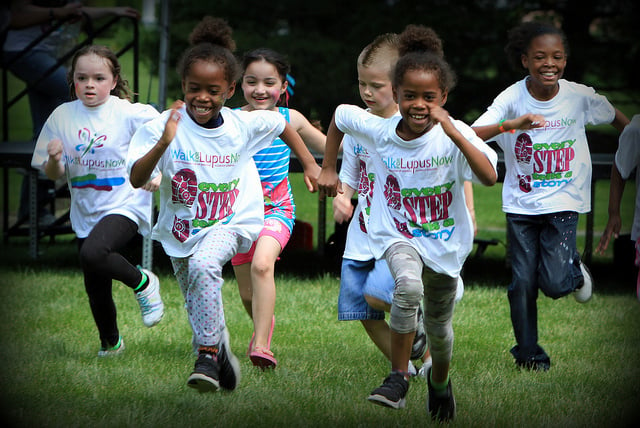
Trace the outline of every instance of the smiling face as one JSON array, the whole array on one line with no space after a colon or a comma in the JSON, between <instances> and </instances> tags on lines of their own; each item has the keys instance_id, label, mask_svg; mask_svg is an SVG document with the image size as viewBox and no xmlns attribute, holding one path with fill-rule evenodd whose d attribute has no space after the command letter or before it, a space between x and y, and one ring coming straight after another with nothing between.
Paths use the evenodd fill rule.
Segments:
<instances>
[{"instance_id":1,"label":"smiling face","mask_svg":"<svg viewBox=\"0 0 640 428\"><path fill-rule=\"evenodd\" d=\"M545 34L532 39L526 54L521 57L522 65L528 70L530 78L528 81L528 87L530 92L535 98L543 100L548 99L556 94L558 90L558 80L563 76L567 61L567 57L562 39L558 34Z\"/></svg>"},{"instance_id":2,"label":"smiling face","mask_svg":"<svg viewBox=\"0 0 640 428\"><path fill-rule=\"evenodd\" d=\"M248 110L274 110L282 94L286 91L288 84L279 74L275 66L265 60L253 61L245 70L242 81L242 88L244 97L248 104Z\"/></svg>"},{"instance_id":3,"label":"smiling face","mask_svg":"<svg viewBox=\"0 0 640 428\"><path fill-rule=\"evenodd\" d=\"M76 97L87 107L96 107L105 103L108 99L112 90L116 87L117 81L110 66L109 60L103 57L91 53L77 58L73 74L73 80Z\"/></svg>"},{"instance_id":4,"label":"smiling face","mask_svg":"<svg viewBox=\"0 0 640 428\"><path fill-rule=\"evenodd\" d=\"M358 82L360 95L363 101L370 110L372 114L387 118L396 113L398 109L395 101L393 95L389 66L383 66L375 64L368 66L358 64L357 68L358 72Z\"/></svg>"},{"instance_id":5,"label":"smiling face","mask_svg":"<svg viewBox=\"0 0 640 428\"><path fill-rule=\"evenodd\" d=\"M397 131L399 136L405 140L415 139L429 131L435 123L429 114L431 107L442 106L446 103L447 94L441 90L437 75L430 71L420 70L408 70L404 75L402 81L394 91L394 95L398 104L402 119L398 125Z\"/></svg>"},{"instance_id":6,"label":"smiling face","mask_svg":"<svg viewBox=\"0 0 640 428\"><path fill-rule=\"evenodd\" d=\"M217 117L226 100L233 95L235 88L235 82L228 82L225 77L224 69L218 64L199 60L193 63L187 73L185 78L182 83L187 112L194 121L202 125Z\"/></svg>"}]
</instances>

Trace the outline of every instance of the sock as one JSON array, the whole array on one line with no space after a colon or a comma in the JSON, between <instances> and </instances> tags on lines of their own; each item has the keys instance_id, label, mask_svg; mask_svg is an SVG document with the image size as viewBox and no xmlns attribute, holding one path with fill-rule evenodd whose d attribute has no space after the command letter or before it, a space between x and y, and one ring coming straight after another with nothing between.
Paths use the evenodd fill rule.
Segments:
<instances>
[{"instance_id":1,"label":"sock","mask_svg":"<svg viewBox=\"0 0 640 428\"><path fill-rule=\"evenodd\" d=\"M149 282L148 277L144 272L140 271L140 272L142 276L141 280L137 287L134 288L134 293L138 293L146 289Z\"/></svg>"},{"instance_id":2,"label":"sock","mask_svg":"<svg viewBox=\"0 0 640 428\"><path fill-rule=\"evenodd\" d=\"M400 374L404 377L404 379L408 381L410 377L410 374L411 373L400 370L393 370L393 372Z\"/></svg>"},{"instance_id":3,"label":"sock","mask_svg":"<svg viewBox=\"0 0 640 428\"><path fill-rule=\"evenodd\" d=\"M203 353L208 354L214 358L217 358L218 348L213 346L199 346L198 351L199 355Z\"/></svg>"},{"instance_id":4,"label":"sock","mask_svg":"<svg viewBox=\"0 0 640 428\"><path fill-rule=\"evenodd\" d=\"M433 381L432 376L432 372L430 372L430 379L429 379L432 387L434 391L437 396L446 396L447 394L447 388L449 381L449 375L447 375L447 377L444 383L437 383Z\"/></svg>"}]
</instances>

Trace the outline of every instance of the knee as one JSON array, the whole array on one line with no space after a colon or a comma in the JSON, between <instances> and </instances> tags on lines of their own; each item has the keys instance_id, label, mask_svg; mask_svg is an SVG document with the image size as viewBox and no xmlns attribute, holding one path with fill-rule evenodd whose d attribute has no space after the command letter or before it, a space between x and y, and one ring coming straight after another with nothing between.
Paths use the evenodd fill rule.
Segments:
<instances>
[{"instance_id":1,"label":"knee","mask_svg":"<svg viewBox=\"0 0 640 428\"><path fill-rule=\"evenodd\" d=\"M397 301L397 305L402 308L413 309L417 309L423 297L424 290L422 282L420 278L415 278L407 276L398 276L396 279L396 287L394 293L394 305Z\"/></svg>"},{"instance_id":2,"label":"knee","mask_svg":"<svg viewBox=\"0 0 640 428\"><path fill-rule=\"evenodd\" d=\"M380 311L389 312L390 310L390 304L378 298L368 295L364 295L365 300L370 307L376 310Z\"/></svg>"},{"instance_id":3,"label":"knee","mask_svg":"<svg viewBox=\"0 0 640 428\"><path fill-rule=\"evenodd\" d=\"M81 247L79 253L79 257L81 265L84 269L95 270L100 267L103 263L105 259L108 254L106 248L87 245L86 244Z\"/></svg>"},{"instance_id":4,"label":"knee","mask_svg":"<svg viewBox=\"0 0 640 428\"><path fill-rule=\"evenodd\" d=\"M269 261L262 259L253 259L251 266L251 270L252 276L259 277L259 278L272 277L274 274L274 264Z\"/></svg>"},{"instance_id":5,"label":"knee","mask_svg":"<svg viewBox=\"0 0 640 428\"><path fill-rule=\"evenodd\" d=\"M553 299L557 299L564 296L565 296L573 291L571 279L569 276L560 277L562 276L549 276L547 277L541 278L540 284L541 284L540 288L544 295Z\"/></svg>"}]
</instances>

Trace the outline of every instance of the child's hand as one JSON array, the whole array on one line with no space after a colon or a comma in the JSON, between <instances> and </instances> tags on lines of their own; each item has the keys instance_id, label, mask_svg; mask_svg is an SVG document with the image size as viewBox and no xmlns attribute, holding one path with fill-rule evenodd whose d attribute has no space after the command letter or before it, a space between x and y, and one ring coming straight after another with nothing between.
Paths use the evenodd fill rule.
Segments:
<instances>
[{"instance_id":1,"label":"child's hand","mask_svg":"<svg viewBox=\"0 0 640 428\"><path fill-rule=\"evenodd\" d=\"M47 145L47 151L50 159L56 161L54 162L59 162L61 159L63 151L63 145L61 139L52 139Z\"/></svg>"},{"instance_id":2,"label":"child's hand","mask_svg":"<svg viewBox=\"0 0 640 428\"><path fill-rule=\"evenodd\" d=\"M513 129L526 130L531 129L540 128L545 126L545 119L543 115L528 113L517 118L511 121L506 121L502 124L507 129ZM507 122L511 122L508 127Z\"/></svg>"},{"instance_id":3,"label":"child's hand","mask_svg":"<svg viewBox=\"0 0 640 428\"><path fill-rule=\"evenodd\" d=\"M456 129L452 122L449 114L447 110L438 105L429 105L429 115L432 121L436 124L440 124L446 134L450 135L452 131Z\"/></svg>"},{"instance_id":4,"label":"child's hand","mask_svg":"<svg viewBox=\"0 0 640 428\"><path fill-rule=\"evenodd\" d=\"M175 135L177 130L178 122L180 121L181 117L180 113L176 109L172 108L168 119L165 125L165 128L159 142L163 142L164 144L169 145L171 141L175 138Z\"/></svg>"},{"instance_id":5,"label":"child's hand","mask_svg":"<svg viewBox=\"0 0 640 428\"><path fill-rule=\"evenodd\" d=\"M142 186L142 190L143 189L150 192L154 192L158 190L159 189L162 177L162 174L158 174L156 177L151 180L149 180L146 184Z\"/></svg>"},{"instance_id":6,"label":"child's hand","mask_svg":"<svg viewBox=\"0 0 640 428\"><path fill-rule=\"evenodd\" d=\"M338 175L335 169L331 170L323 167L317 181L318 187L320 193L320 197L323 198L326 196L333 197L338 193L342 193L341 185L339 180Z\"/></svg>"},{"instance_id":7,"label":"child's hand","mask_svg":"<svg viewBox=\"0 0 640 428\"><path fill-rule=\"evenodd\" d=\"M621 217L617 214L610 214L609 217L608 222L597 246L595 252L600 255L604 255L606 249L607 249L612 237L615 239L619 237L619 233L621 229Z\"/></svg>"},{"instance_id":8,"label":"child's hand","mask_svg":"<svg viewBox=\"0 0 640 428\"><path fill-rule=\"evenodd\" d=\"M351 198L348 198L345 193L340 194L339 192L333 200L333 215L334 219L338 224L347 223L353 215L354 208L351 202Z\"/></svg>"},{"instance_id":9,"label":"child's hand","mask_svg":"<svg viewBox=\"0 0 640 428\"><path fill-rule=\"evenodd\" d=\"M304 180L306 185L309 192L314 193L318 191L318 186L317 181L321 171L321 167L314 162L310 167L304 169Z\"/></svg>"}]
</instances>

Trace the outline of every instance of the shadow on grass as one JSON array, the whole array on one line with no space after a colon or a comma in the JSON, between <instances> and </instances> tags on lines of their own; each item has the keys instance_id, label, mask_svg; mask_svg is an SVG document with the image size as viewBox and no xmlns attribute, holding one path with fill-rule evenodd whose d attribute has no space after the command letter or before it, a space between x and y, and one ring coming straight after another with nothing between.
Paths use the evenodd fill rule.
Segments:
<instances>
[{"instance_id":1,"label":"shadow on grass","mask_svg":"<svg viewBox=\"0 0 640 428\"><path fill-rule=\"evenodd\" d=\"M67 270L80 268L77 256L77 241L70 236L56 239L54 243L45 238L40 244L40 255L36 260L29 257L28 240L14 239L9 244L0 242L0 265L2 269ZM286 248L276 265L276 274L290 275L304 279L320 277L328 274L339 278L341 257L328 246L323 256L314 251ZM626 294L635 292L635 285L638 272L629 259L625 259L624 264L607 260L594 260L589 266L595 281L596 292L606 294ZM483 255L478 257L473 252L466 261L462 275L465 282L484 286L507 287L511 279L511 272L504 255ZM153 250L153 268L157 273L172 274L171 262L164 252L160 244L154 241ZM123 253L133 264L141 264L142 238L133 242ZM229 263L224 268L225 277L233 276L233 271Z\"/></svg>"}]
</instances>

